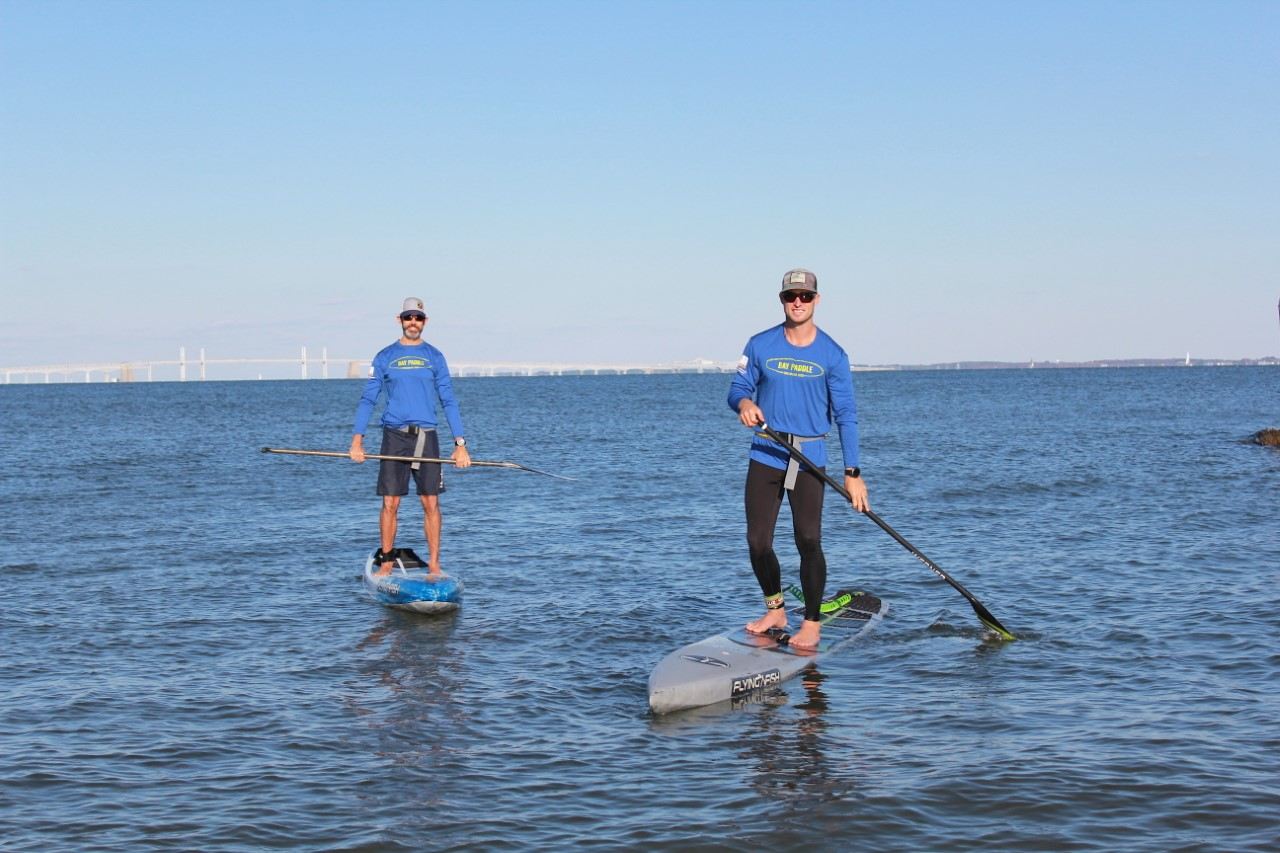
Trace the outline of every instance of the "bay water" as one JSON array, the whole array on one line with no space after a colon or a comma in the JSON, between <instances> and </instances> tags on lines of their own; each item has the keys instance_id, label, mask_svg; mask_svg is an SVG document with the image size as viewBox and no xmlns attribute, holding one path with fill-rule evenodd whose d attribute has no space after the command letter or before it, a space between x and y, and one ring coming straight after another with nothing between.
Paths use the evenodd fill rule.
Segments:
<instances>
[{"instance_id":1,"label":"bay water","mask_svg":"<svg viewBox=\"0 0 1280 853\"><path fill-rule=\"evenodd\" d=\"M830 587L856 585L889 600L890 615L870 637L755 702L657 717L647 710L647 674L668 651L752 619L762 605L746 557L742 496L749 436L725 405L728 374L456 379L475 459L513 460L578 478L571 483L503 469L445 473L443 566L466 581L464 608L445 618L386 610L363 596L357 574L378 530L374 464L262 455L261 446L346 450L358 380L0 386L0 850L274 849L771 849L1272 850L1280 841L1280 451L1247 443L1252 431L1280 424L1280 368L1223 368L881 372L855 374L871 507L979 598L1020 639L1002 644L987 636L964 599L872 524L829 495L823 526ZM402 506L400 543L425 553L420 508L411 496ZM776 539L786 582L798 581L785 506Z\"/></svg>"}]
</instances>

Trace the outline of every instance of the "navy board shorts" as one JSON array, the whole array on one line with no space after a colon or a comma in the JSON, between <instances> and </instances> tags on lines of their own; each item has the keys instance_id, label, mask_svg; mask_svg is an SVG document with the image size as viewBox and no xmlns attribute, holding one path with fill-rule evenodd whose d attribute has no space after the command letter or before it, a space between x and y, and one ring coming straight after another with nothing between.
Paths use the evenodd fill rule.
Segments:
<instances>
[{"instance_id":1,"label":"navy board shorts","mask_svg":"<svg viewBox=\"0 0 1280 853\"><path fill-rule=\"evenodd\" d=\"M441 463L422 463L415 469L407 462L380 460L377 487L377 494L381 496L405 496L408 492L409 475L413 475L419 495L437 495L445 491L443 476L443 467ZM432 457L439 457L439 442L435 429L412 427L404 430L383 426L380 455Z\"/></svg>"}]
</instances>

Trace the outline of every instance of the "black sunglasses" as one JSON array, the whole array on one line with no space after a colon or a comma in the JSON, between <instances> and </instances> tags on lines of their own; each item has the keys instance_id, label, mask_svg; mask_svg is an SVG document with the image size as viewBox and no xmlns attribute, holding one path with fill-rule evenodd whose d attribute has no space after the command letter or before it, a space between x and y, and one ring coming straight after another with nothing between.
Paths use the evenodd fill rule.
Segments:
<instances>
[{"instance_id":1,"label":"black sunglasses","mask_svg":"<svg viewBox=\"0 0 1280 853\"><path fill-rule=\"evenodd\" d=\"M816 297L816 293L812 291L785 291L780 294L780 301L785 304L793 302L797 298L806 304L813 302L814 298Z\"/></svg>"},{"instance_id":2,"label":"black sunglasses","mask_svg":"<svg viewBox=\"0 0 1280 853\"><path fill-rule=\"evenodd\" d=\"M420 322L425 321L426 318L424 314L414 313L416 314L404 314L399 318L403 321L415 321Z\"/></svg>"}]
</instances>

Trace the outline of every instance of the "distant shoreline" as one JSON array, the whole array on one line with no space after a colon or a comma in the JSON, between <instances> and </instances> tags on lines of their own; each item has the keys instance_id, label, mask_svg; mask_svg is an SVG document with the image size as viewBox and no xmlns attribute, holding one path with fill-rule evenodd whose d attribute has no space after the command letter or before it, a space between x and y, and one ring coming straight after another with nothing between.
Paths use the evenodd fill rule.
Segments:
<instances>
[{"instance_id":1,"label":"distant shoreline","mask_svg":"<svg viewBox=\"0 0 1280 853\"><path fill-rule=\"evenodd\" d=\"M1280 357L1270 356L1256 359L1214 359L1162 358L1106 359L1087 361L1039 361L1017 362L993 361L966 361L908 365L855 365L853 370L958 370L1028 369L1101 368L1255 366L1280 366Z\"/></svg>"},{"instance_id":2,"label":"distant shoreline","mask_svg":"<svg viewBox=\"0 0 1280 853\"><path fill-rule=\"evenodd\" d=\"M0 368L0 385L230 381L334 379L362 379L367 375L368 361L327 359L322 371L309 373L298 359L231 359L223 361L159 362L106 363L12 368ZM1061 369L1167 368L1280 366L1280 357L1270 356L1255 359L1165 358L1106 359L1087 361L961 361L926 364L853 364L854 373L871 372ZM657 364L565 364L547 363L455 364L450 371L457 378L569 376L669 375L677 374L732 373L736 368L735 363L703 360ZM261 366L263 373L249 368L252 363ZM240 375L218 375L224 370ZM329 376L330 363L337 375Z\"/></svg>"}]
</instances>

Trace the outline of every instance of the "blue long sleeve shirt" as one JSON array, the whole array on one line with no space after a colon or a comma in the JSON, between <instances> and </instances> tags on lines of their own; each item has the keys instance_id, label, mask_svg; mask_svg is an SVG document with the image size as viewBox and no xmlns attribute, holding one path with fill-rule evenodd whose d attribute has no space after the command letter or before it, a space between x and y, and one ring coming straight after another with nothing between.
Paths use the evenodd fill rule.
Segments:
<instances>
[{"instance_id":1,"label":"blue long sleeve shirt","mask_svg":"<svg viewBox=\"0 0 1280 853\"><path fill-rule=\"evenodd\" d=\"M845 467L858 467L859 461L857 411L849 359L845 351L828 335L819 328L814 342L799 348L786 340L783 323L750 337L739 362L727 399L729 407L736 413L741 400L752 397L763 412L767 423L777 431L805 437L825 436L835 423L838 429ZM751 447L750 458L776 468L786 468L790 455L777 443L757 434ZM826 441L820 439L799 444L799 450L819 466L825 466L827 461Z\"/></svg>"},{"instance_id":2,"label":"blue long sleeve shirt","mask_svg":"<svg viewBox=\"0 0 1280 853\"><path fill-rule=\"evenodd\" d=\"M442 407L454 437L465 436L458 404L454 396L447 362L442 352L425 341L409 347L397 341L379 352L373 359L369 378L357 407L354 425L354 434L363 436L379 396L385 389L387 402L381 421L383 427L402 428L412 425L427 428L437 428L437 409Z\"/></svg>"}]
</instances>

